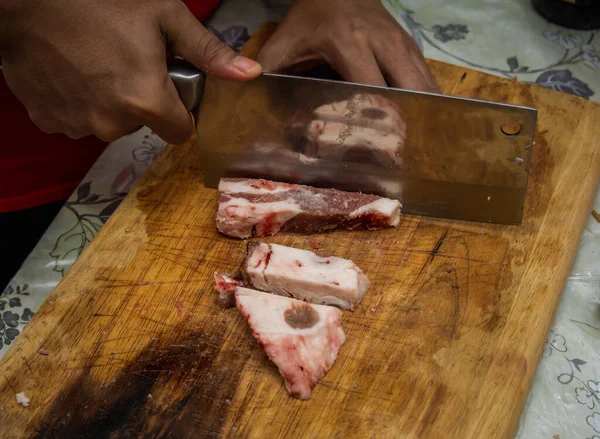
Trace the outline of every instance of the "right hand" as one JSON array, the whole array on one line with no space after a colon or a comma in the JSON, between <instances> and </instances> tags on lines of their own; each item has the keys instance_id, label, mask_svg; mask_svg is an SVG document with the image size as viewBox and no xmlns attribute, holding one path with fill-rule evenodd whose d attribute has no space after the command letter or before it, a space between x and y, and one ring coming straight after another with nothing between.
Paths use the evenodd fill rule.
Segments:
<instances>
[{"instance_id":1,"label":"right hand","mask_svg":"<svg viewBox=\"0 0 600 439\"><path fill-rule=\"evenodd\" d=\"M243 81L260 75L261 67L257 62L238 55L204 28L179 0L45 0L41 2L30 0L14 0L8 2L14 6L0 8L0 45L3 73L10 88L27 109L32 120L39 128L48 133L64 133L73 138L94 135L105 141L112 141L145 125L169 143L179 143L188 139L193 129L191 116L185 109L167 72L165 50L171 50L211 75L224 79Z\"/></svg>"}]
</instances>

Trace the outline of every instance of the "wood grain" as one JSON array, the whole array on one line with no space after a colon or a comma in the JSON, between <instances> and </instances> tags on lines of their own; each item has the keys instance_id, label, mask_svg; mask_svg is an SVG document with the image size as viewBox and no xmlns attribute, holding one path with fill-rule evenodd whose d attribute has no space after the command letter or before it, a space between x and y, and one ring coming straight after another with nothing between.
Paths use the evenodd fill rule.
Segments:
<instances>
[{"instance_id":1,"label":"wood grain","mask_svg":"<svg viewBox=\"0 0 600 439\"><path fill-rule=\"evenodd\" d=\"M509 227L405 216L398 229L375 232L335 232L316 236L320 254L350 258L365 270L373 285L356 311L343 313L347 340L334 367L315 389L312 399L304 403L289 397L276 370L254 340L245 322L235 309L223 310L214 303L212 272L235 270L243 259L245 243L218 235L214 222L216 191L204 189L194 140L167 149L122 204L0 362L0 434L4 437L245 437L505 438L513 435L600 176L600 106L596 103L432 60L430 65L445 93L538 107L539 121L523 226ZM309 249L311 237L284 234L264 240ZM265 26L249 44L253 54L273 28ZM15 393L23 391L32 399L28 408L16 404ZM43 347L50 355L38 354Z\"/></svg>"}]
</instances>

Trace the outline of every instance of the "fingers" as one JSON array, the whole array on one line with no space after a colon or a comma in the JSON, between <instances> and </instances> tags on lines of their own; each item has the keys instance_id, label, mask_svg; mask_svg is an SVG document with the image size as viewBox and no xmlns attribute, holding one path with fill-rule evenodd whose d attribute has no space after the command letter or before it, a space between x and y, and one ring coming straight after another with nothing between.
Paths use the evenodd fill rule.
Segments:
<instances>
[{"instance_id":1,"label":"fingers","mask_svg":"<svg viewBox=\"0 0 600 439\"><path fill-rule=\"evenodd\" d=\"M422 76L425 80L429 89L424 91L429 91L435 93L441 93L441 90L436 80L428 66L426 61L422 53L419 48L415 43L415 48L418 53L415 53L415 51L411 51L411 55L413 56L415 66L420 71Z\"/></svg>"},{"instance_id":2,"label":"fingers","mask_svg":"<svg viewBox=\"0 0 600 439\"><path fill-rule=\"evenodd\" d=\"M171 144L178 144L188 140L193 131L193 119L180 100L173 84L165 73L165 78L160 84L146 85L147 95L152 95L149 99L145 97L138 99L131 97L125 98L123 102L115 107L113 112L102 110L77 114L60 114L55 112L45 117L35 110L30 112L30 118L41 130L47 133L63 133L72 139L78 139L89 135L93 135L106 142L111 142L137 131L143 126L147 126L155 132L161 138Z\"/></svg>"},{"instance_id":3,"label":"fingers","mask_svg":"<svg viewBox=\"0 0 600 439\"><path fill-rule=\"evenodd\" d=\"M325 62L322 56L315 52L304 47L296 39L287 37L286 32L281 32L279 27L260 50L257 56L257 61L265 72L272 72L293 74L305 72Z\"/></svg>"},{"instance_id":4,"label":"fingers","mask_svg":"<svg viewBox=\"0 0 600 439\"><path fill-rule=\"evenodd\" d=\"M307 45L301 41L278 28L258 54L257 60L266 72L283 72L293 74L309 70L321 64L328 63L347 81L366 84L386 86L386 82L368 45L348 33L344 34L342 38L343 42L335 41L317 49L311 45Z\"/></svg>"},{"instance_id":5,"label":"fingers","mask_svg":"<svg viewBox=\"0 0 600 439\"><path fill-rule=\"evenodd\" d=\"M278 31L282 28L278 28L268 39L257 55L257 61L262 67L263 71L268 72L282 72L287 70L294 61L290 62L293 57L290 51L294 44L293 42L283 36Z\"/></svg>"},{"instance_id":6,"label":"fingers","mask_svg":"<svg viewBox=\"0 0 600 439\"><path fill-rule=\"evenodd\" d=\"M357 83L383 86L387 85L374 56L371 50L366 48L361 48L357 46L353 48L342 48L334 53L330 63L335 70L341 75L344 80Z\"/></svg>"},{"instance_id":7,"label":"fingers","mask_svg":"<svg viewBox=\"0 0 600 439\"><path fill-rule=\"evenodd\" d=\"M112 142L117 140L122 137L139 131L142 127L141 125L130 124L124 125L121 120L119 123L112 119L106 118L96 118L93 123L92 127L87 134L91 134L103 141L108 142Z\"/></svg>"},{"instance_id":8,"label":"fingers","mask_svg":"<svg viewBox=\"0 0 600 439\"><path fill-rule=\"evenodd\" d=\"M408 89L431 92L440 92L439 88L425 61L418 47L409 35L400 35L395 37L396 43L376 44L373 48L377 62L381 69L385 74L392 86ZM394 42L394 37L389 39Z\"/></svg>"},{"instance_id":9,"label":"fingers","mask_svg":"<svg viewBox=\"0 0 600 439\"><path fill-rule=\"evenodd\" d=\"M173 51L209 74L223 79L234 80L249 80L259 75L262 71L260 64L248 58L239 55L207 30L189 11L182 2L168 2L169 8L164 15L162 24L163 32L167 35L167 40Z\"/></svg>"},{"instance_id":10,"label":"fingers","mask_svg":"<svg viewBox=\"0 0 600 439\"><path fill-rule=\"evenodd\" d=\"M154 110L141 120L143 123L150 128L160 137L167 142L173 144L178 144L184 142L192 135L193 127L192 118L190 114L185 108L178 95L174 85L166 76L165 78L164 85L156 91L161 90L160 98L156 101Z\"/></svg>"}]
</instances>

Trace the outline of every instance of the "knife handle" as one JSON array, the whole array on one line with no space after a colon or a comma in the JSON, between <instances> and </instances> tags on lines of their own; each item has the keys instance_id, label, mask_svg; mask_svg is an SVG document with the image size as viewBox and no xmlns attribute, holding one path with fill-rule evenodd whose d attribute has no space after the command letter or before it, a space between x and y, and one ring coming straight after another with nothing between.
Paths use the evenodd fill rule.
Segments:
<instances>
[{"instance_id":1,"label":"knife handle","mask_svg":"<svg viewBox=\"0 0 600 439\"><path fill-rule=\"evenodd\" d=\"M198 106L202 98L206 74L187 61L181 58L174 58L167 61L167 68L169 77L173 82L177 90L179 96L184 105L189 112L193 112Z\"/></svg>"}]
</instances>

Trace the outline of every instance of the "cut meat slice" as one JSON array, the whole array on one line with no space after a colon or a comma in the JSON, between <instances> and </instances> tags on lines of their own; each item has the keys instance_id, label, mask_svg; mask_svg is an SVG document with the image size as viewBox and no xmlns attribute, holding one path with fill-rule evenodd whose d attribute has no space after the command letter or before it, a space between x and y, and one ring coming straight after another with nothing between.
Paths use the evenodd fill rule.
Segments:
<instances>
[{"instance_id":1,"label":"cut meat slice","mask_svg":"<svg viewBox=\"0 0 600 439\"><path fill-rule=\"evenodd\" d=\"M236 305L240 312L247 320L254 336L270 359L278 368L284 380L288 392L294 397L305 400L310 398L318 381L326 375L336 359L339 351L345 340L345 335L341 325L341 311L337 308L320 305L313 305L297 300L245 288L238 287L235 293Z\"/></svg>"},{"instance_id":2,"label":"cut meat slice","mask_svg":"<svg viewBox=\"0 0 600 439\"><path fill-rule=\"evenodd\" d=\"M219 186L220 194L216 218L217 229L223 234L238 238L273 235L280 231L285 231L311 234L339 228L350 230L367 229L372 230L397 226L399 222L401 204L397 201L372 195L283 183L261 180L235 178L221 179Z\"/></svg>"},{"instance_id":3,"label":"cut meat slice","mask_svg":"<svg viewBox=\"0 0 600 439\"><path fill-rule=\"evenodd\" d=\"M351 125L341 122L314 120L308 125L308 135L309 141L305 153L324 159L342 161L348 161L377 164L386 167L397 167L401 159L403 140L397 135L375 129Z\"/></svg>"},{"instance_id":4,"label":"cut meat slice","mask_svg":"<svg viewBox=\"0 0 600 439\"><path fill-rule=\"evenodd\" d=\"M243 268L246 281L253 287L260 290L286 296L291 296L297 299L319 304L333 305L345 309L352 309L359 303L370 286L370 282L361 269L349 260L336 257L321 257L310 251L303 250L279 245L252 242L248 246L248 254Z\"/></svg>"},{"instance_id":5,"label":"cut meat slice","mask_svg":"<svg viewBox=\"0 0 600 439\"><path fill-rule=\"evenodd\" d=\"M401 116L398 107L391 101L381 96L377 95L360 93L353 96L348 100L344 100L320 106L313 111L313 118L325 121L337 122L341 122L347 125L353 125L361 127L371 128L388 133L393 133L399 136L404 142L406 134L406 125Z\"/></svg>"}]
</instances>

